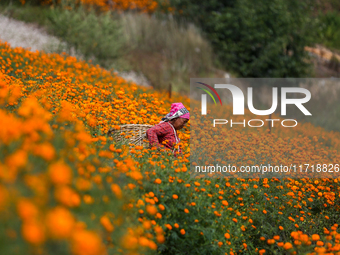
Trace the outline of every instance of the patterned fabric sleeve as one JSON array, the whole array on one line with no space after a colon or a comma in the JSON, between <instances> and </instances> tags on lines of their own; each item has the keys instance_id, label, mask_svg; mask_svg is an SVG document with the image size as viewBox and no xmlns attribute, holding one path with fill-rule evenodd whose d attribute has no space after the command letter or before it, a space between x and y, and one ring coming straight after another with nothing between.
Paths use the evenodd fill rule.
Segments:
<instances>
[{"instance_id":1,"label":"patterned fabric sleeve","mask_svg":"<svg viewBox=\"0 0 340 255\"><path fill-rule=\"evenodd\" d=\"M159 141L158 136L162 136L169 132L172 132L171 127L167 127L168 125L167 126L161 125L156 125L147 130L146 135L147 133L147 137L151 146L161 147L162 145Z\"/></svg>"}]
</instances>

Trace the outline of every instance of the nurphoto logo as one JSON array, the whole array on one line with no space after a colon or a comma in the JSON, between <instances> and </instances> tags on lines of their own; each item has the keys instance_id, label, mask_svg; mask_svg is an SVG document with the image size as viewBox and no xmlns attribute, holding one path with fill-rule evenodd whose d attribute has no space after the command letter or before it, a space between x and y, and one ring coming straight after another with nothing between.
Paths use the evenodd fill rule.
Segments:
<instances>
[{"instance_id":1,"label":"nurphoto logo","mask_svg":"<svg viewBox=\"0 0 340 255\"><path fill-rule=\"evenodd\" d=\"M311 98L311 94L309 90L301 87L281 87L281 115L284 116L287 114L287 105L295 105L304 115L308 116L312 115L303 104L307 103ZM222 106L222 101L216 89L227 89L231 92L233 104L232 103L233 115L244 115L245 111L245 97L243 91L235 85L229 84L215 84L214 87L201 82L196 82L210 89L216 96ZM247 103L249 111L255 115L261 116L270 115L275 112L278 106L278 87L272 87L272 104L270 108L265 110L260 110L255 108L253 102L253 87L247 87ZM197 87L206 93L201 94L201 115L207 115L207 95L210 96L216 105L216 101L212 93L205 88ZM213 119L213 127L230 123L231 127L234 125L242 125L246 128L246 119L242 122L233 122L232 120L222 119ZM247 122L249 127L260 127L264 126L264 121L260 119L252 119ZM283 127L295 127L298 122L294 119L285 119L280 122ZM305 96L302 98L288 98L288 93L299 93ZM281 121L278 119L265 119L266 121L271 122L271 126L274 127L274 121ZM288 122L293 122L293 125L289 125Z\"/></svg>"}]
</instances>

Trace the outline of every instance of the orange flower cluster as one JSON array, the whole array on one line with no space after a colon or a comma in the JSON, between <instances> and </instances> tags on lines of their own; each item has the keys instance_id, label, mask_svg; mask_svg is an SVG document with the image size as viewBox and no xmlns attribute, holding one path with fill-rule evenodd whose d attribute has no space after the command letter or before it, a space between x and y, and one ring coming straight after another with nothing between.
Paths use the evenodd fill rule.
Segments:
<instances>
[{"instance_id":1,"label":"orange flower cluster","mask_svg":"<svg viewBox=\"0 0 340 255\"><path fill-rule=\"evenodd\" d=\"M102 11L114 10L119 11L135 10L142 13L151 13L155 12L158 7L158 2L154 0L99 0L74 0L74 4L78 4L80 3L84 5L85 6L90 6L99 8ZM40 0L40 4L45 5L51 5L55 3L52 0ZM20 0L22 5L26 4L26 0ZM61 0L57 0L56 3L60 4ZM168 11L172 11L171 7Z\"/></svg>"},{"instance_id":2,"label":"orange flower cluster","mask_svg":"<svg viewBox=\"0 0 340 255\"><path fill-rule=\"evenodd\" d=\"M212 157L213 148L209 142L214 135L205 125L195 126L195 132L189 136L189 127L198 123L192 118L184 130L179 132L184 153L182 157L174 158L166 153L135 146L131 148L102 135L110 128L129 123L156 124L168 111L172 102L182 102L188 107L189 99L175 94L170 102L165 93L156 92L125 81L114 73L64 55L30 52L20 48L12 49L4 42L0 47L1 76L0 81L0 118L6 125L0 125L0 149L5 152L0 157L0 208L4 221L10 222L3 231L8 241L17 244L16 236L20 234L27 243L18 246L24 252L28 246L32 246L34 255L46 251L50 254L55 254L48 249L49 240L56 242L66 241L70 244L68 252L72 254L137 254L149 250L154 251L160 244L170 255L188 251L188 244L192 244L194 250L199 249L199 254L211 254L213 250L229 254L257 254L294 252L298 254L337 252L339 241L337 230L340 199L340 178L310 178L306 175L301 178L228 178L224 177L208 179L191 178L189 158L193 153L188 147L189 137L194 144L200 133L207 139L199 141L203 152ZM225 161L220 163L281 164L329 161L339 163L340 135L336 132L329 132L309 124L304 124L289 131L280 128L274 129L270 135L267 131L251 132L235 129L220 133L224 138L219 149L224 153ZM227 106L221 113L226 119L231 113Z\"/></svg>"},{"instance_id":3,"label":"orange flower cluster","mask_svg":"<svg viewBox=\"0 0 340 255\"><path fill-rule=\"evenodd\" d=\"M270 163L271 165L296 166L291 172L282 174L283 177L298 178L305 178L322 177L329 178L340 177L340 169L336 168L331 172L322 172L316 169L316 166L321 164L334 165L340 163L340 155L338 151L340 147L340 132L330 132L320 127L316 127L308 123L300 123L294 128L286 128L279 126L273 128L270 134L266 128L253 129L249 127L241 128L238 126L231 128L220 126L212 129L213 118L208 115L203 120L199 112L194 112L191 121L192 132L191 141L191 153L196 157L192 159L195 165L200 166L214 164L217 157L219 165L235 165L238 169L243 165L259 166ZM231 118L235 122L241 123L245 119L252 119L251 115L248 111L244 116L231 116L232 110L231 106L220 107L218 112L219 116L215 116L215 118L227 119ZM260 174L232 173L228 177L258 178ZM307 172L304 164L314 165L314 172L312 172L311 166ZM266 120L267 116L262 116L262 120ZM272 119L280 119L276 115Z\"/></svg>"},{"instance_id":4,"label":"orange flower cluster","mask_svg":"<svg viewBox=\"0 0 340 255\"><path fill-rule=\"evenodd\" d=\"M158 6L158 2L154 0L127 0L129 1L123 0L119 0L117 1L106 1L109 8L110 9L123 11L128 10L136 10L140 12L147 13L153 13L156 9ZM81 0L85 3L87 3L87 1L91 1L95 2L94 4L96 5L97 0Z\"/></svg>"},{"instance_id":5,"label":"orange flower cluster","mask_svg":"<svg viewBox=\"0 0 340 255\"><path fill-rule=\"evenodd\" d=\"M119 78L99 68L63 56L34 53L21 49L10 49L7 44L0 44L1 57L0 84L0 115L3 123L0 127L0 149L2 153L0 161L0 188L1 232L7 233L8 247L0 247L1 252L9 247L17 247L16 252L23 253L32 245L32 254L48 253L57 255L60 250L50 251L49 244L51 240L61 246L65 241L69 243L69 253L87 255L114 253L126 251L138 252L158 248L155 242L164 240L161 227L147 230L137 220L133 226L130 220L126 221L126 216L133 207L126 199L129 197L116 180L122 175L129 180L128 186L132 186L143 178L133 159L129 158L119 160L115 159L115 170L110 166L114 154L126 153L126 149L122 147L118 149L108 143L109 139L103 136L93 138L89 133L90 127L98 127L104 124L88 114L94 114L92 100L88 102L91 109L81 113L79 102L76 95L78 88L72 86L66 92L64 86L74 80L76 84L84 89L84 93L98 93L94 86L108 87L107 81L116 84L109 89L115 90L123 81ZM137 240L136 246L126 246L123 238L132 234ZM87 91L85 80L102 81L89 87L91 92ZM87 69L82 77L70 74L83 68ZM111 101L110 93L103 90L99 94ZM26 243L19 244L17 238L19 234ZM136 90L136 84L126 84L126 86ZM101 133L109 127L103 126L97 130ZM110 209L106 208L109 202L114 206ZM73 61L73 71L68 68ZM138 121L144 121L141 116Z\"/></svg>"}]
</instances>

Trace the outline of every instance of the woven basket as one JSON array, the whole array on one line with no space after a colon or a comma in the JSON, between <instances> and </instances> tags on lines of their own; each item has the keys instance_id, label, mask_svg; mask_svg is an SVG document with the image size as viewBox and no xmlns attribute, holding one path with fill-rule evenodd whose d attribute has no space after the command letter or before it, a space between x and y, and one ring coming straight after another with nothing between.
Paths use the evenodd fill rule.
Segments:
<instances>
[{"instance_id":1,"label":"woven basket","mask_svg":"<svg viewBox=\"0 0 340 255\"><path fill-rule=\"evenodd\" d=\"M147 141L146 132L150 127L151 129L152 125L144 124L129 124L125 125L120 125L120 129L111 128L108 132L107 135L113 137L116 142L123 141L125 141L131 144L132 144L145 147L144 146L148 143Z\"/></svg>"}]
</instances>

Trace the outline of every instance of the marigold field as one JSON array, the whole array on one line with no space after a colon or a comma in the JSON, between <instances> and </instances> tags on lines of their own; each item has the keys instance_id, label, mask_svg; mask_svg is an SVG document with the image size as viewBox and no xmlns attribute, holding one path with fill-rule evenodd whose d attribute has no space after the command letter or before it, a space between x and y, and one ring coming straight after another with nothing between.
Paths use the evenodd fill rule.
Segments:
<instances>
[{"instance_id":1,"label":"marigold field","mask_svg":"<svg viewBox=\"0 0 340 255\"><path fill-rule=\"evenodd\" d=\"M117 0L113 1L101 0L83 0L67 1L59 0L55 1L51 0L38 0L38 3L44 6L47 5L57 5L61 3L68 5L69 4L74 5L78 5L80 4L90 8L93 7L98 9L102 11L114 10L120 12L128 10L134 10L143 13L152 13L159 9L164 12L174 12L174 8L172 8L167 0L161 1L163 2L152 0ZM21 5L26 5L26 0L20 0Z\"/></svg>"},{"instance_id":2,"label":"marigold field","mask_svg":"<svg viewBox=\"0 0 340 255\"><path fill-rule=\"evenodd\" d=\"M110 128L129 123L156 124L168 111L172 102L182 102L189 109L189 99L176 94L169 100L167 95L127 82L113 73L65 55L32 52L19 48L11 49L7 43L0 43L0 151L0 254L72 254L79 255L124 254L334 254L340 253L339 213L340 187L338 178L302 178L298 179L282 178L191 178L189 171L189 156L190 122L180 133L183 156L176 158L164 152L137 146L131 148L126 144L117 142L105 135ZM238 130L230 131L226 136L224 151L231 162L271 163L328 162L339 163L339 133L326 131L308 124L287 131L279 128L268 134L267 130L247 135Z\"/></svg>"}]
</instances>

